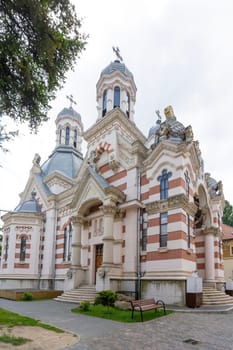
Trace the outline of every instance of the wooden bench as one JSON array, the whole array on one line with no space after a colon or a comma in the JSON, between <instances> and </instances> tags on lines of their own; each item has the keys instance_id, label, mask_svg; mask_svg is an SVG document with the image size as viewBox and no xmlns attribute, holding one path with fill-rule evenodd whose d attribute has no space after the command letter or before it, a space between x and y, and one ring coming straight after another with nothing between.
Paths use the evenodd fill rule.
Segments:
<instances>
[{"instance_id":1,"label":"wooden bench","mask_svg":"<svg viewBox=\"0 0 233 350\"><path fill-rule=\"evenodd\" d=\"M166 314L165 303L161 300L154 301L156 300L153 298L149 299L141 300L133 300L131 301L132 313L131 317L133 320L134 311L140 311L141 315L141 320L143 323L143 314L142 316L143 311L152 310L154 309L155 310L159 308L163 308L164 314Z\"/></svg>"}]
</instances>

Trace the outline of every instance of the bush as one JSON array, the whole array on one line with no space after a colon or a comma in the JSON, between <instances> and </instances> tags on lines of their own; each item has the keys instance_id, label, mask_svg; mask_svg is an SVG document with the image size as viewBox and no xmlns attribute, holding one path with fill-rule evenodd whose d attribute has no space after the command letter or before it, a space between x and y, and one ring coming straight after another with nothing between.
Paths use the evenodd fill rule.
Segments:
<instances>
[{"instance_id":1,"label":"bush","mask_svg":"<svg viewBox=\"0 0 233 350\"><path fill-rule=\"evenodd\" d=\"M88 301L81 301L80 304L80 308L79 306L80 310L85 311L89 311L90 309L90 302Z\"/></svg>"},{"instance_id":2,"label":"bush","mask_svg":"<svg viewBox=\"0 0 233 350\"><path fill-rule=\"evenodd\" d=\"M111 290L106 290L98 293L97 297L95 299L95 304L102 304L104 306L114 306L114 302L116 301L117 297L116 293Z\"/></svg>"},{"instance_id":3,"label":"bush","mask_svg":"<svg viewBox=\"0 0 233 350\"><path fill-rule=\"evenodd\" d=\"M25 301L29 301L32 300L32 293L28 292L25 292L23 296L23 300Z\"/></svg>"}]
</instances>

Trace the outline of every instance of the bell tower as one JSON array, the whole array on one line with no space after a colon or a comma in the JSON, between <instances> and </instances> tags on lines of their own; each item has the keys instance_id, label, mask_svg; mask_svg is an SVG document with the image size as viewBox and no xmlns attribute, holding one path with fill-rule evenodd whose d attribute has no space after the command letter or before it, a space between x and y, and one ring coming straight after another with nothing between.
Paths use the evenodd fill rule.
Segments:
<instances>
[{"instance_id":1,"label":"bell tower","mask_svg":"<svg viewBox=\"0 0 233 350\"><path fill-rule=\"evenodd\" d=\"M102 72L96 86L97 94L97 101L98 119L105 117L108 113L114 109L119 108L125 113L126 117L133 121L134 121L136 94L137 89L135 84L133 75L124 64L118 47L113 47L113 50L116 55L115 61L110 63Z\"/></svg>"}]
</instances>

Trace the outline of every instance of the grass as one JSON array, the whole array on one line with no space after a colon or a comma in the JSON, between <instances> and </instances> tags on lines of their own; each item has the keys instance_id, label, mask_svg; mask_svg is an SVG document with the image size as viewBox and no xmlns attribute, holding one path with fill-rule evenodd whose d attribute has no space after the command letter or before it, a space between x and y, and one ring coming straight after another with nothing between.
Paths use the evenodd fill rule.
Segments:
<instances>
[{"instance_id":1,"label":"grass","mask_svg":"<svg viewBox=\"0 0 233 350\"><path fill-rule=\"evenodd\" d=\"M32 340L20 337L16 337L5 334L4 333L1 337L0 335L0 342L7 343L9 343L16 346L24 344L27 342L31 341Z\"/></svg>"},{"instance_id":2,"label":"grass","mask_svg":"<svg viewBox=\"0 0 233 350\"><path fill-rule=\"evenodd\" d=\"M9 327L20 326L35 326L39 327L53 331L57 333L64 333L64 331L56 327L51 326L40 322L40 321L15 313L9 311L4 309L0 308L0 325L5 325Z\"/></svg>"},{"instance_id":3,"label":"grass","mask_svg":"<svg viewBox=\"0 0 233 350\"><path fill-rule=\"evenodd\" d=\"M141 322L141 317L140 312L134 312L134 317L132 320L131 315L131 310L122 310L112 307L108 308L102 305L91 305L89 310L87 311L83 311L79 308L72 309L72 312L95 317L102 318L115 321L122 322L130 323ZM159 309L155 310L144 311L143 314L143 322L148 321L159 317L168 315L169 314L173 312L174 311L168 310L166 311L166 315L164 315L164 314L163 310Z\"/></svg>"}]
</instances>

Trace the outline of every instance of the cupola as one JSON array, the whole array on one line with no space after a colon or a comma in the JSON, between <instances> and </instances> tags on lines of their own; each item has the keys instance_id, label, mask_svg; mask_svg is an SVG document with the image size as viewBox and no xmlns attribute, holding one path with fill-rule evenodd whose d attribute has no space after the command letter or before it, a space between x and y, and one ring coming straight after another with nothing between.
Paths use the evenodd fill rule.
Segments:
<instances>
[{"instance_id":1,"label":"cupola","mask_svg":"<svg viewBox=\"0 0 233 350\"><path fill-rule=\"evenodd\" d=\"M64 108L58 115L56 119L56 147L63 146L71 147L75 149L81 153L82 136L83 130L83 125L81 119L81 115L72 108L72 103L75 103L73 99L72 95L67 98L71 101L70 108Z\"/></svg>"},{"instance_id":2,"label":"cupola","mask_svg":"<svg viewBox=\"0 0 233 350\"><path fill-rule=\"evenodd\" d=\"M133 121L135 112L134 110L136 98L136 86L134 80L133 75L126 66L123 62L123 60L120 54L119 48L112 47L117 57L115 61L110 63L107 67L102 70L101 74L96 86L97 92L97 101L98 119L105 117L109 112L116 108L119 108L125 113L126 117Z\"/></svg>"}]
</instances>

